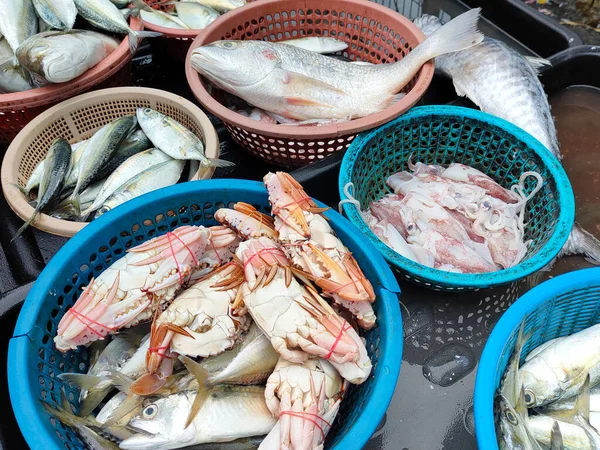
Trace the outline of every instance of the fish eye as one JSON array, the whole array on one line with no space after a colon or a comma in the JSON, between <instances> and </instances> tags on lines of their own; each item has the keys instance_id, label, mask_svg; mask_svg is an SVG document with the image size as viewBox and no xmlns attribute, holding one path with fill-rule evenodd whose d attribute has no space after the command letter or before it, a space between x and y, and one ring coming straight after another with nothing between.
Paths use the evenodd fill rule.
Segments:
<instances>
[{"instance_id":1,"label":"fish eye","mask_svg":"<svg viewBox=\"0 0 600 450\"><path fill-rule=\"evenodd\" d=\"M409 223L407 226L407 230L409 234L412 234L416 232L417 231L417 227L415 223Z\"/></svg>"},{"instance_id":2,"label":"fish eye","mask_svg":"<svg viewBox=\"0 0 600 450\"><path fill-rule=\"evenodd\" d=\"M146 113L150 113L152 111L151 108L145 108L144 111Z\"/></svg>"},{"instance_id":3,"label":"fish eye","mask_svg":"<svg viewBox=\"0 0 600 450\"><path fill-rule=\"evenodd\" d=\"M146 419L151 419L155 417L158 411L158 407L154 404L152 404L143 409L142 416Z\"/></svg>"},{"instance_id":4,"label":"fish eye","mask_svg":"<svg viewBox=\"0 0 600 450\"><path fill-rule=\"evenodd\" d=\"M516 416L512 411L508 410L509 411L505 411L505 416L510 423L514 425L518 425L518 421Z\"/></svg>"},{"instance_id":5,"label":"fish eye","mask_svg":"<svg viewBox=\"0 0 600 450\"><path fill-rule=\"evenodd\" d=\"M221 45L225 48L234 48L235 46L236 45L232 42L225 42Z\"/></svg>"},{"instance_id":6,"label":"fish eye","mask_svg":"<svg viewBox=\"0 0 600 450\"><path fill-rule=\"evenodd\" d=\"M526 405L529 406L535 404L536 400L535 394L532 392L526 389L524 397Z\"/></svg>"}]
</instances>

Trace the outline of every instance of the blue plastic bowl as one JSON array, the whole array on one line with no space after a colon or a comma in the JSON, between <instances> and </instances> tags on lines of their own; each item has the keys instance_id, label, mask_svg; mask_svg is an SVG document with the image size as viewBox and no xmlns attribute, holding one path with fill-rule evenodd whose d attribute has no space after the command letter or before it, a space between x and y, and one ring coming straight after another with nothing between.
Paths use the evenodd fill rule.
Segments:
<instances>
[{"instance_id":1,"label":"blue plastic bowl","mask_svg":"<svg viewBox=\"0 0 600 450\"><path fill-rule=\"evenodd\" d=\"M265 212L270 211L266 190L260 182L222 179L180 184L136 198L95 220L72 238L50 261L35 283L24 304L9 346L8 363L8 376L10 397L20 429L30 447L37 450L82 449L84 445L74 432L60 424L43 409L40 399L56 404L63 386L72 404L77 409L78 393L56 378L62 372L87 372L88 350L82 349L64 355L54 348L53 339L60 319L81 293L81 288L116 260L124 256L126 249L184 224L215 225L213 215L216 210L242 200ZM364 334L373 364L372 376L364 383L350 390L343 402L336 423L328 437L328 447L334 449L361 449L378 426L391 400L399 374L402 355L403 333L398 300L399 286L384 260L361 233L337 212L327 211L331 225L356 258L374 287L377 297L374 308L378 316L378 326Z\"/></svg>"},{"instance_id":2,"label":"blue plastic bowl","mask_svg":"<svg viewBox=\"0 0 600 450\"><path fill-rule=\"evenodd\" d=\"M399 255L378 239L363 221L354 204L344 204L343 209L349 220L361 230L399 273L410 281L435 290L454 291L498 286L519 280L543 268L556 256L566 241L574 222L574 197L568 177L559 162L541 143L519 128L499 118L473 109L448 106L416 107L399 118L375 130L360 134L347 150L340 169L339 192L342 199L346 198L344 187L351 182L354 186L353 196L360 202L362 209L367 208L370 202L378 199L392 191L384 184L390 175L408 168L409 159L430 164L447 165L454 162L470 165L485 173L507 188L517 183L523 172L535 170L543 176L545 182L542 188L527 205L525 240L533 240L526 257L517 266L496 272L481 274L460 274L447 272L427 267ZM529 194L536 184L530 177L526 183L525 191Z\"/></svg>"},{"instance_id":3,"label":"blue plastic bowl","mask_svg":"<svg viewBox=\"0 0 600 450\"><path fill-rule=\"evenodd\" d=\"M529 291L515 302L504 314L495 326L483 350L476 377L474 400L475 430L479 450L498 450L494 419L493 404L495 395L505 371L509 359L513 352L516 339L522 320L526 319L525 334L533 332L523 349L522 361L531 350L552 339L572 334L594 325L600 323L600 268L593 268L568 273L547 281Z\"/></svg>"}]
</instances>

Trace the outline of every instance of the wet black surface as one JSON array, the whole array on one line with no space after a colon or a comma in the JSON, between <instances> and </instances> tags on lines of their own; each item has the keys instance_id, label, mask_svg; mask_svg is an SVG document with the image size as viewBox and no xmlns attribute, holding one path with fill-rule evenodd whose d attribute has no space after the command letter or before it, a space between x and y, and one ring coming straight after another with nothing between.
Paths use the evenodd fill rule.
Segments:
<instances>
[{"instance_id":1,"label":"wet black surface","mask_svg":"<svg viewBox=\"0 0 600 450\"><path fill-rule=\"evenodd\" d=\"M371 450L409 450L428 449L469 450L476 448L472 409L473 386L479 357L489 333L500 316L516 298L531 287L534 280L496 289L458 294L442 294L429 291L401 282L403 293L401 297L405 336L402 369L392 404L375 434L365 448ZM1 199L0 207L0 350L4 355L22 303L31 285L44 266L67 240L31 228L15 243L9 241L21 222ZM559 55L555 60L558 66L543 75L551 93L573 84L597 84L600 67L600 49L585 48ZM136 71L136 83L171 91L193 100L180 65L162 60L155 55L154 59L140 57ZM333 207L338 202L337 184L340 156L334 157L293 173L310 194ZM215 175L259 180L267 171L276 169L238 149L215 118L224 153L223 158L236 162L236 169L228 173L219 172ZM0 403L4 408L0 425L0 449L27 449L10 408L6 378L6 358L0 358ZM426 105L457 101L449 81L437 78L423 100Z\"/></svg>"}]
</instances>

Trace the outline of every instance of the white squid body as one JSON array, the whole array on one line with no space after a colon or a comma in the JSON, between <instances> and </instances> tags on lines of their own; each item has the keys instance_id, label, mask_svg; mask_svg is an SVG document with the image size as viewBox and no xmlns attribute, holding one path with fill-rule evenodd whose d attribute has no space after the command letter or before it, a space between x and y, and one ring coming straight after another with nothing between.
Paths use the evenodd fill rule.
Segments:
<instances>
[{"instance_id":1,"label":"white squid body","mask_svg":"<svg viewBox=\"0 0 600 450\"><path fill-rule=\"evenodd\" d=\"M302 363L308 359L307 353L328 359L345 379L354 384L359 384L365 381L372 369L372 365L364 345L358 335L348 323L340 318L322 299L320 303L316 302L308 291L281 267L270 267L277 272L266 276L271 280L265 284L263 275L255 276L253 267L248 263L261 252L256 248L278 250L284 256L277 244L266 238L242 242L236 254L247 266L245 270L246 281L242 286L244 303L258 326L271 341L274 348L282 357L291 362ZM266 257L264 251L261 257Z\"/></svg>"},{"instance_id":2,"label":"white squid body","mask_svg":"<svg viewBox=\"0 0 600 450\"><path fill-rule=\"evenodd\" d=\"M170 302L194 269L196 263L204 252L209 241L210 231L204 227L182 226L170 233L151 240L129 250L125 256L114 263L88 285L73 307L65 313L59 324L57 334L54 339L57 349L64 352L70 349L75 349L80 345L87 345L117 331L121 328L133 326L152 317L158 305Z\"/></svg>"},{"instance_id":3,"label":"white squid body","mask_svg":"<svg viewBox=\"0 0 600 450\"><path fill-rule=\"evenodd\" d=\"M159 327L165 323L172 323L185 329L192 337L174 333L171 343L171 350L183 355L194 357L206 357L220 354L226 350L232 348L242 333L246 331L251 323L248 316L235 314L233 307L239 285L230 289L222 290L214 286L232 271L237 269L232 265L193 285L178 295L168 308L161 315L155 323L155 327ZM240 277L244 275L239 269Z\"/></svg>"},{"instance_id":4,"label":"white squid body","mask_svg":"<svg viewBox=\"0 0 600 450\"><path fill-rule=\"evenodd\" d=\"M296 364L280 359L273 373L268 379L265 391L266 405L274 416L279 418L278 422L262 443L258 450L278 450L282 448L288 448L292 450L312 450L321 446L338 412L343 392L344 383L335 368L328 362L322 359L311 359L302 364Z\"/></svg>"},{"instance_id":5,"label":"white squid body","mask_svg":"<svg viewBox=\"0 0 600 450\"><path fill-rule=\"evenodd\" d=\"M81 75L110 55L119 46L119 41L104 34L85 30L74 30L67 33L56 31L51 31L38 34L30 38L19 47L16 53L19 62L30 71L52 83L62 83L67 82Z\"/></svg>"}]
</instances>

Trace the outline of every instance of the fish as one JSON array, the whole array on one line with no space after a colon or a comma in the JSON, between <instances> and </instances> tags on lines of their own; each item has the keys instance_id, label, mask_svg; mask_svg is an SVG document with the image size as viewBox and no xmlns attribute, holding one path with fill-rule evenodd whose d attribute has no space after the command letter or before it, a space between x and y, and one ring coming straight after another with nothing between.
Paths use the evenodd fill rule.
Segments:
<instances>
[{"instance_id":1,"label":"fish","mask_svg":"<svg viewBox=\"0 0 600 450\"><path fill-rule=\"evenodd\" d=\"M528 421L528 426L532 436L541 444L549 448L552 441L552 430L555 423L558 424L562 440L563 450L592 450L594 449L584 429L577 425L570 423L561 421L545 415L531 415Z\"/></svg>"},{"instance_id":2,"label":"fish","mask_svg":"<svg viewBox=\"0 0 600 450\"><path fill-rule=\"evenodd\" d=\"M281 44L291 45L295 47L322 54L334 53L340 51L342 51L348 48L348 44L343 41L331 37L313 36L279 41L277 42Z\"/></svg>"},{"instance_id":3,"label":"fish","mask_svg":"<svg viewBox=\"0 0 600 450\"><path fill-rule=\"evenodd\" d=\"M487 37L479 45L454 53L442 55L435 58L436 70L452 79L457 95L467 97L483 111L504 119L523 129L539 141L560 161L562 157L560 150L555 126L547 96L538 77L539 69L551 63L543 59L526 57L500 41ZM582 253L589 262L600 265L600 241L575 223L568 240L557 257ZM428 36L437 31L442 25L438 17L424 14L413 22Z\"/></svg>"},{"instance_id":4,"label":"fish","mask_svg":"<svg viewBox=\"0 0 600 450\"><path fill-rule=\"evenodd\" d=\"M185 162L180 160L170 160L145 170L129 180L129 181L114 192L103 204L97 211L96 216L97 217L134 198L152 191L175 184L179 179L184 168Z\"/></svg>"},{"instance_id":5,"label":"fish","mask_svg":"<svg viewBox=\"0 0 600 450\"><path fill-rule=\"evenodd\" d=\"M74 4L73 0L32 0L33 4L38 15L49 27L59 30L67 31L72 29L76 19L77 13L77 9Z\"/></svg>"},{"instance_id":6,"label":"fish","mask_svg":"<svg viewBox=\"0 0 600 450\"><path fill-rule=\"evenodd\" d=\"M207 158L204 152L204 145L201 139L180 123L174 119L150 108L138 108L136 114L139 123L142 129L156 148L161 150L172 158L180 160L198 160L205 167L231 167L235 165L229 161Z\"/></svg>"},{"instance_id":7,"label":"fish","mask_svg":"<svg viewBox=\"0 0 600 450\"><path fill-rule=\"evenodd\" d=\"M90 417L79 417L74 414L69 404L63 391L61 391L62 406L54 406L45 401L40 401L46 412L58 419L63 424L75 430L90 450L119 450L119 446L114 442L102 436L98 433L98 425L94 419Z\"/></svg>"},{"instance_id":8,"label":"fish","mask_svg":"<svg viewBox=\"0 0 600 450\"><path fill-rule=\"evenodd\" d=\"M0 92L5 93L20 92L35 88L35 86L28 71L19 64L15 64L15 55L6 39L2 39L0 42Z\"/></svg>"},{"instance_id":9,"label":"fish","mask_svg":"<svg viewBox=\"0 0 600 450\"><path fill-rule=\"evenodd\" d=\"M150 23L158 26L170 28L181 29L189 29L190 27L177 17L168 14L158 10L146 11L140 11L141 17L144 22Z\"/></svg>"},{"instance_id":10,"label":"fish","mask_svg":"<svg viewBox=\"0 0 600 450\"><path fill-rule=\"evenodd\" d=\"M169 156L157 149L149 149L131 157L124 162L107 178L92 204L81 214L85 217L93 211L101 207L106 200L120 187L127 183L138 174L146 170L165 162L172 160Z\"/></svg>"},{"instance_id":11,"label":"fish","mask_svg":"<svg viewBox=\"0 0 600 450\"><path fill-rule=\"evenodd\" d=\"M232 349L216 356L206 358L198 364L210 373L206 383L209 387L220 384L229 384L246 385L263 383L273 371L279 359L279 355L273 348L269 339L265 337L256 324L253 322L248 332L242 341Z\"/></svg>"},{"instance_id":12,"label":"fish","mask_svg":"<svg viewBox=\"0 0 600 450\"><path fill-rule=\"evenodd\" d=\"M589 423L590 415L590 374L588 373L582 387L575 404L574 411L575 411L574 420L576 424L583 428L593 447L596 450L600 450L600 435L596 429Z\"/></svg>"},{"instance_id":13,"label":"fish","mask_svg":"<svg viewBox=\"0 0 600 450\"><path fill-rule=\"evenodd\" d=\"M543 406L555 401L570 398L580 391L586 376L589 372L593 386L600 381L600 323L559 340L547 347L523 364L519 370L521 382L525 390L527 406L531 408Z\"/></svg>"},{"instance_id":14,"label":"fish","mask_svg":"<svg viewBox=\"0 0 600 450\"><path fill-rule=\"evenodd\" d=\"M519 400L520 390L519 367L522 350L524 345L530 336L524 336L525 319L523 320L520 326L518 334L515 342L515 346L502 381L500 390L500 394L509 401L512 405L516 405Z\"/></svg>"},{"instance_id":15,"label":"fish","mask_svg":"<svg viewBox=\"0 0 600 450\"><path fill-rule=\"evenodd\" d=\"M272 429L276 422L266 405L264 397L264 386L246 386L223 385L212 388L202 405L202 414L198 414L187 428L186 419L197 394L192 391L186 391L153 400L147 400L141 413L130 421L129 428L141 432L122 441L119 448L126 450L138 450L142 449L165 450L205 443L234 441L240 438L265 435Z\"/></svg>"},{"instance_id":16,"label":"fish","mask_svg":"<svg viewBox=\"0 0 600 450\"><path fill-rule=\"evenodd\" d=\"M64 83L78 77L96 65L107 57L120 45L116 39L101 33L84 30L72 30L67 32L61 31L49 31L37 34L24 41L15 53L20 64L30 72L38 76L43 82Z\"/></svg>"},{"instance_id":17,"label":"fish","mask_svg":"<svg viewBox=\"0 0 600 450\"><path fill-rule=\"evenodd\" d=\"M189 1L203 5L211 8L221 13L227 12L238 8L243 6L248 2L245 0L187 0Z\"/></svg>"},{"instance_id":18,"label":"fish","mask_svg":"<svg viewBox=\"0 0 600 450\"><path fill-rule=\"evenodd\" d=\"M176 2L175 6L178 17L181 21L191 29L203 29L219 17L219 13L210 7L194 2Z\"/></svg>"},{"instance_id":19,"label":"fish","mask_svg":"<svg viewBox=\"0 0 600 450\"><path fill-rule=\"evenodd\" d=\"M51 216L65 220L71 220L75 221L80 220L81 216L76 210L73 204L69 199L65 199L52 209ZM105 181L101 180L96 182L95 182L85 189L80 196L80 205L81 209L85 209L89 208L100 191Z\"/></svg>"},{"instance_id":20,"label":"fish","mask_svg":"<svg viewBox=\"0 0 600 450\"><path fill-rule=\"evenodd\" d=\"M118 8L109 0L73 0L80 15L88 22L96 27L109 32L120 34L126 34L129 38L129 47L132 54L136 52L138 45L138 39L145 37L152 37L161 36L161 33L146 31L136 31L132 30Z\"/></svg>"},{"instance_id":21,"label":"fish","mask_svg":"<svg viewBox=\"0 0 600 450\"><path fill-rule=\"evenodd\" d=\"M558 422L555 421L552 427L550 443L550 450L564 450L564 448L562 436Z\"/></svg>"},{"instance_id":22,"label":"fish","mask_svg":"<svg viewBox=\"0 0 600 450\"><path fill-rule=\"evenodd\" d=\"M89 138L88 140L72 145L72 164L71 169L66 178L61 192L61 196L69 196L76 185L78 180L81 167L81 164L83 160L82 158L85 153L87 145L89 144Z\"/></svg>"},{"instance_id":23,"label":"fish","mask_svg":"<svg viewBox=\"0 0 600 450\"><path fill-rule=\"evenodd\" d=\"M111 380L105 376L112 370L119 370L127 360L131 358L137 349L137 344L130 339L117 335L106 347L99 357L95 364L90 367L87 374L75 373L64 373L57 376L62 380L80 389L80 416L87 416L101 403L112 388L113 384Z\"/></svg>"},{"instance_id":24,"label":"fish","mask_svg":"<svg viewBox=\"0 0 600 450\"><path fill-rule=\"evenodd\" d=\"M71 148L69 143L63 138L57 138L52 142L45 160L44 171L40 183L39 189L40 195L33 213L31 217L21 226L12 239L11 242L15 240L27 228L33 223L40 212L59 194L64 178L70 169L71 161Z\"/></svg>"},{"instance_id":25,"label":"fish","mask_svg":"<svg viewBox=\"0 0 600 450\"><path fill-rule=\"evenodd\" d=\"M105 168L100 170L97 175L97 179L103 179L107 177L124 162L131 157L145 150L151 149L152 144L145 134L140 128L126 137L116 152L106 165Z\"/></svg>"},{"instance_id":26,"label":"fish","mask_svg":"<svg viewBox=\"0 0 600 450\"><path fill-rule=\"evenodd\" d=\"M122 9L127 7L131 2L132 4L131 0L110 0L112 4L116 6L118 9Z\"/></svg>"},{"instance_id":27,"label":"fish","mask_svg":"<svg viewBox=\"0 0 600 450\"><path fill-rule=\"evenodd\" d=\"M497 395L495 402L495 413L498 430L501 437L499 444L501 450L537 450L529 431L528 430L528 423L529 419L527 411L523 401L518 401L514 408L503 395Z\"/></svg>"},{"instance_id":28,"label":"fish","mask_svg":"<svg viewBox=\"0 0 600 450\"><path fill-rule=\"evenodd\" d=\"M132 417L136 415L140 412L143 402L139 401L130 402L128 407L124 404L131 399L126 393L118 392L107 402L98 413L95 418L105 432L120 440L123 440L133 436L135 433L126 427ZM112 423L108 422L113 418L113 414L124 407L128 410L117 420Z\"/></svg>"},{"instance_id":29,"label":"fish","mask_svg":"<svg viewBox=\"0 0 600 450\"><path fill-rule=\"evenodd\" d=\"M351 64L309 51L284 44L262 41L242 41L222 40L195 49L191 56L191 63L195 70L222 89L241 98L254 106L288 118L300 120L348 120L379 112L395 102L398 95L426 62L441 54L457 51L477 44L483 40L483 35L476 29L481 9L472 9L455 18L396 63L367 66Z\"/></svg>"},{"instance_id":30,"label":"fish","mask_svg":"<svg viewBox=\"0 0 600 450\"><path fill-rule=\"evenodd\" d=\"M38 32L38 19L36 15L35 9L31 0L0 0L0 10L3 12L0 15L0 32L8 42L14 53L16 53L18 48L24 41Z\"/></svg>"},{"instance_id":31,"label":"fish","mask_svg":"<svg viewBox=\"0 0 600 450\"><path fill-rule=\"evenodd\" d=\"M98 171L109 161L120 146L123 141L132 131L136 126L136 121L135 116L124 116L113 121L103 127L93 135L87 144L81 157L82 159L77 181L73 192L70 197L74 204L78 205L79 201L79 194L88 186L92 183ZM79 210L79 205L75 208Z\"/></svg>"}]
</instances>

